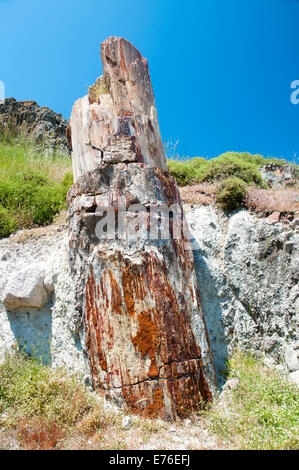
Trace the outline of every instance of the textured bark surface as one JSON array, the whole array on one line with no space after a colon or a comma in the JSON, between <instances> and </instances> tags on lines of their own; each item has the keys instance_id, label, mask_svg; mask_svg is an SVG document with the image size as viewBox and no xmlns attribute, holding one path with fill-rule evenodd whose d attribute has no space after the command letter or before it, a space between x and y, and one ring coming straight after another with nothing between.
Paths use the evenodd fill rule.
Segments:
<instances>
[{"instance_id":1,"label":"textured bark surface","mask_svg":"<svg viewBox=\"0 0 299 470\"><path fill-rule=\"evenodd\" d=\"M175 182L164 169L166 165L164 154L154 150L149 162L145 156L141 157L136 145L131 159L105 160L105 155L97 164L96 168L90 171L90 149L82 156L78 152L83 149L82 141L78 143L78 130L82 124L76 113L72 117L73 160L81 164L80 174L68 195L70 219L70 262L77 289L77 308L83 317L86 349L91 366L94 388L121 403L125 403L134 411L145 416L173 419L185 416L192 411L199 409L203 400L211 401L215 383L215 376L212 357L200 304L192 250L188 241L174 236L174 225L182 227L183 217L176 213L169 219L163 211L153 215L150 209L159 205L181 207L180 198ZM147 115L154 106L153 96L146 61L131 44L119 38L110 38L102 44L102 57L104 64L104 76L108 74L110 95L105 95L106 102L113 100L112 116L118 118L120 113L126 113L131 110L130 122L138 120L140 108ZM124 217L126 230L117 232L115 237L99 239L96 225L103 220L103 213L109 206L113 208L117 227L120 228L120 214ZM170 222L170 237L153 239L151 231L157 219L161 223ZM111 130L103 121L93 137L101 139ZM136 222L136 212L129 210L133 204L142 204L144 209L138 212L138 222L133 232L127 229ZM87 96L82 101L87 110L86 115L92 120L93 104ZM151 126L144 124L142 137L151 130ZM94 88L90 93L93 99L96 93ZM119 150L121 158L126 150ZM97 86L102 87L103 83L99 81Z\"/></svg>"},{"instance_id":2,"label":"textured bark surface","mask_svg":"<svg viewBox=\"0 0 299 470\"><path fill-rule=\"evenodd\" d=\"M73 162L74 176L75 180L86 171L95 169L102 162L116 163L121 162L143 162L162 169L167 170L159 127L156 106L149 73L147 61L132 44L124 39L111 37L104 42L101 47L101 54L103 65L103 75L89 90L89 95L77 101L74 105L70 121L72 134Z\"/></svg>"}]
</instances>

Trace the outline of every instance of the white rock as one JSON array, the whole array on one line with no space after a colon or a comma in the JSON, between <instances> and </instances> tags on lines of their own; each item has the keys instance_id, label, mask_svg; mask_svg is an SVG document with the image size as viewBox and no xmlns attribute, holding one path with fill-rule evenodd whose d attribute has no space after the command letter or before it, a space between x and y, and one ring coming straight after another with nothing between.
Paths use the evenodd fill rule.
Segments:
<instances>
[{"instance_id":1,"label":"white rock","mask_svg":"<svg viewBox=\"0 0 299 470\"><path fill-rule=\"evenodd\" d=\"M184 420L184 424L187 428L188 427L192 424L190 419L186 419Z\"/></svg>"},{"instance_id":2,"label":"white rock","mask_svg":"<svg viewBox=\"0 0 299 470\"><path fill-rule=\"evenodd\" d=\"M44 286L45 288L48 293L52 293L54 290L53 274L49 274L45 277L44 282Z\"/></svg>"},{"instance_id":3,"label":"white rock","mask_svg":"<svg viewBox=\"0 0 299 470\"><path fill-rule=\"evenodd\" d=\"M13 274L8 281L5 288L2 300L7 310L16 310L22 307L27 307L40 309L48 302L48 294L44 286L45 272L43 268L37 265L31 265L30 267Z\"/></svg>"},{"instance_id":4,"label":"white rock","mask_svg":"<svg viewBox=\"0 0 299 470\"><path fill-rule=\"evenodd\" d=\"M289 379L295 384L299 387L299 370L296 371L289 374Z\"/></svg>"},{"instance_id":5,"label":"white rock","mask_svg":"<svg viewBox=\"0 0 299 470\"><path fill-rule=\"evenodd\" d=\"M293 348L289 347L286 351L285 355L285 359L289 370L290 372L294 372L298 370L299 370L299 360L298 362L297 354Z\"/></svg>"},{"instance_id":6,"label":"white rock","mask_svg":"<svg viewBox=\"0 0 299 470\"><path fill-rule=\"evenodd\" d=\"M223 371L229 355L238 346L243 349L265 352L277 364L284 362L285 351L289 346L295 349L296 336L294 331L290 334L291 325L299 326L299 291L297 279L298 265L298 244L296 232L287 225L280 223L269 225L264 218L258 218L246 210L242 210L226 215L213 206L195 206L195 208L187 213L186 218L200 250L194 250L196 268L201 301L210 338L219 384L223 382ZM287 243L294 243L292 255L288 253Z\"/></svg>"},{"instance_id":7,"label":"white rock","mask_svg":"<svg viewBox=\"0 0 299 470\"><path fill-rule=\"evenodd\" d=\"M230 378L225 384L223 388L223 390L234 390L238 388L240 382L238 378Z\"/></svg>"},{"instance_id":8,"label":"white rock","mask_svg":"<svg viewBox=\"0 0 299 470\"><path fill-rule=\"evenodd\" d=\"M122 421L122 427L125 431L126 430L130 429L133 423L132 418L129 416L125 416Z\"/></svg>"}]
</instances>

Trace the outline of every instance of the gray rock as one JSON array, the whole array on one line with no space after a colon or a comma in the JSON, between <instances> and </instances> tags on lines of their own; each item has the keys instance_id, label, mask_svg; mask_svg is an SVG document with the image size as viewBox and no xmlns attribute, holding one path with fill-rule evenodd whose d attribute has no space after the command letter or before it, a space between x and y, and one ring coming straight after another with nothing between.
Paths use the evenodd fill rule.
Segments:
<instances>
[{"instance_id":1,"label":"gray rock","mask_svg":"<svg viewBox=\"0 0 299 470\"><path fill-rule=\"evenodd\" d=\"M278 345L280 341L279 337L276 335L272 335L274 336L264 338L263 342L262 343L262 349L266 352L268 352L272 351L274 347Z\"/></svg>"},{"instance_id":2,"label":"gray rock","mask_svg":"<svg viewBox=\"0 0 299 470\"><path fill-rule=\"evenodd\" d=\"M45 236L37 238L28 237L25 242L16 242L13 237L0 240L0 291L2 295L8 282L16 273L35 265L39 267L45 266L45 271L52 277L54 286L55 296L51 296L51 302L46 303L41 310L30 307L22 308L12 311L8 311L0 300L0 362L4 359L6 352L14 350L16 344L26 353L42 359L44 363L59 368L64 368L79 375L83 381L91 383L90 372L84 351L84 346L80 329L80 319L76 316L75 303L75 286L69 274L68 255L68 236L66 231L59 234L54 230ZM7 256L7 261L1 261L4 252Z\"/></svg>"},{"instance_id":3,"label":"gray rock","mask_svg":"<svg viewBox=\"0 0 299 470\"><path fill-rule=\"evenodd\" d=\"M131 417L129 416L125 416L122 421L122 428L125 430L127 430L131 428L133 423L133 421Z\"/></svg>"},{"instance_id":4,"label":"gray rock","mask_svg":"<svg viewBox=\"0 0 299 470\"><path fill-rule=\"evenodd\" d=\"M273 163L271 162L263 167L259 170L263 178L269 186L274 187L278 187L291 186L295 185L298 180L298 171L295 166L289 165L284 165Z\"/></svg>"}]
</instances>

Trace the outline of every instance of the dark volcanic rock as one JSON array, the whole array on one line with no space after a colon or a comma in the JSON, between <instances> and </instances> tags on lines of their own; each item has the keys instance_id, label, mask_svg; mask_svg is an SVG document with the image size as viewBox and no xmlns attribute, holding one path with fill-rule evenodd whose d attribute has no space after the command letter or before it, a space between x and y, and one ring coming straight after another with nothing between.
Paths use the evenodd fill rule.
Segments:
<instances>
[{"instance_id":1,"label":"dark volcanic rock","mask_svg":"<svg viewBox=\"0 0 299 470\"><path fill-rule=\"evenodd\" d=\"M17 101L13 98L7 98L0 106L0 132L17 135L24 133L30 135L33 139L39 143L45 142L49 148L58 148L62 150L70 150L67 140L67 121L59 114L46 107L40 107L35 101Z\"/></svg>"}]
</instances>

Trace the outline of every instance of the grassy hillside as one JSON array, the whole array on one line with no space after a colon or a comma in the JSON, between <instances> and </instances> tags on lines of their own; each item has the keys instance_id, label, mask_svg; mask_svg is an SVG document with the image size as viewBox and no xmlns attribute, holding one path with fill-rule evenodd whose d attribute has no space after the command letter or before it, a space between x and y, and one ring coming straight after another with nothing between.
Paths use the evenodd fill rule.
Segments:
<instances>
[{"instance_id":1,"label":"grassy hillside","mask_svg":"<svg viewBox=\"0 0 299 470\"><path fill-rule=\"evenodd\" d=\"M168 167L171 174L180 186L202 183L209 183L223 180L232 176L237 177L246 183L263 187L265 186L258 169L270 162L280 163L286 163L286 160L272 159L267 159L260 155L253 155L249 153L227 152L217 157L209 160L200 157L196 157L186 161L170 160L167 161Z\"/></svg>"},{"instance_id":2,"label":"grassy hillside","mask_svg":"<svg viewBox=\"0 0 299 470\"><path fill-rule=\"evenodd\" d=\"M4 237L20 228L29 228L33 226L50 224L53 220L53 216L67 206L65 200L67 191L72 183L71 162L69 155L47 151L45 147L38 147L31 142L21 139L1 139L0 144L0 237Z\"/></svg>"}]
</instances>

